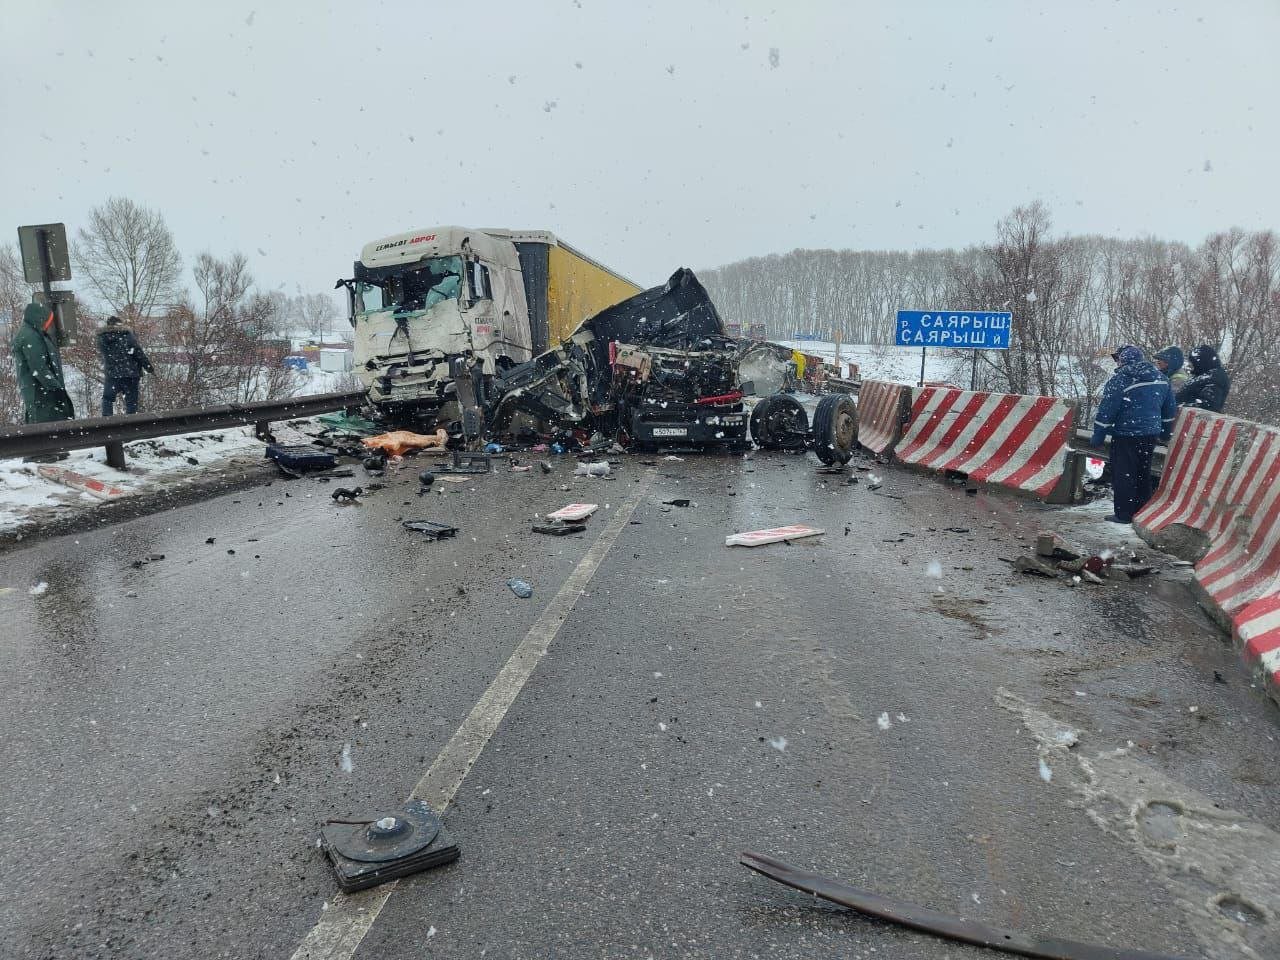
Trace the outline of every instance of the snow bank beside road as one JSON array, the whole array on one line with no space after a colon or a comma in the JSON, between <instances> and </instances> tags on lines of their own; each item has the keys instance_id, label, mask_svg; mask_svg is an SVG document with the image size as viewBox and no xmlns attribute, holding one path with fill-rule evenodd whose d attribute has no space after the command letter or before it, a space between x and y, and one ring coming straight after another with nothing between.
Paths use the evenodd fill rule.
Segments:
<instances>
[{"instance_id":1,"label":"snow bank beside road","mask_svg":"<svg viewBox=\"0 0 1280 960\"><path fill-rule=\"evenodd\" d=\"M130 469L122 472L107 466L103 448L76 451L55 465L121 487L132 494L179 483L206 470L208 465L227 461L238 454L251 459L261 457L264 446L249 426L138 441L124 445ZM39 476L37 464L10 459L0 461L0 534L10 532L41 515L58 515L97 504L98 499Z\"/></svg>"}]
</instances>

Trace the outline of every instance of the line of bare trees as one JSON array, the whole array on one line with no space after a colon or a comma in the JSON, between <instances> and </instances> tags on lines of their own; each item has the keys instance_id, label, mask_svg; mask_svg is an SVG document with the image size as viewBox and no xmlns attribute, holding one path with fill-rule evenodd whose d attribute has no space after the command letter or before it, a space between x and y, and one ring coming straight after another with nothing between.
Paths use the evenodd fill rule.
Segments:
<instances>
[{"instance_id":1,"label":"line of bare trees","mask_svg":"<svg viewBox=\"0 0 1280 960\"><path fill-rule=\"evenodd\" d=\"M203 251L192 262L188 286L179 249L161 214L118 196L91 210L72 243L75 285L80 303L79 337L61 352L78 414L94 415L99 409L103 374L94 334L108 315L117 315L133 326L157 371L142 379L142 409L157 410L286 396L298 391L302 377L281 363L290 331L302 328L319 338L331 327L339 307L329 294L300 294L296 297L256 289L245 256L236 252L222 258ZM31 296L13 245L0 245L0 316L16 324ZM23 413L12 364L6 359L0 366L0 421L21 422Z\"/></svg>"},{"instance_id":2,"label":"line of bare trees","mask_svg":"<svg viewBox=\"0 0 1280 960\"><path fill-rule=\"evenodd\" d=\"M784 339L804 331L849 343L892 344L894 315L898 309L948 308L1008 310L1014 313L1013 350L980 352L977 378L982 388L1083 399L1088 408L1110 371L1109 352L1126 342L1151 350L1208 343L1219 351L1234 380L1227 411L1280 424L1280 253L1275 232L1233 229L1212 235L1197 247L1150 238L1123 241L1102 236L1054 236L1049 211L1039 202L1016 209L998 223L993 241L958 251L860 251L798 250L786 255L749 259L699 274L727 320L764 326L770 338ZM970 354L955 355L954 382L968 385Z\"/></svg>"}]
</instances>

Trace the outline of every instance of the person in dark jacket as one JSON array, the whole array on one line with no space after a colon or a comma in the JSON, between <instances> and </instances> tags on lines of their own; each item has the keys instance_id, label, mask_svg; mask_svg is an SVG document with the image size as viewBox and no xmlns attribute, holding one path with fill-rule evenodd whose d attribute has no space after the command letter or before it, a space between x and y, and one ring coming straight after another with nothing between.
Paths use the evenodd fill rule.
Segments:
<instances>
[{"instance_id":1,"label":"person in dark jacket","mask_svg":"<svg viewBox=\"0 0 1280 960\"><path fill-rule=\"evenodd\" d=\"M102 416L111 416L114 411L114 404L117 394L123 395L126 414L133 414L137 412L140 379L143 371L153 372L153 367L130 328L123 326L121 319L112 315L106 322L106 326L98 333L98 344L104 363L104 385L102 401Z\"/></svg>"},{"instance_id":2,"label":"person in dark jacket","mask_svg":"<svg viewBox=\"0 0 1280 960\"><path fill-rule=\"evenodd\" d=\"M1153 361L1155 365L1168 379L1175 394L1189 381L1190 376L1183 368L1185 360L1183 352L1178 346L1168 346L1153 355Z\"/></svg>"},{"instance_id":3,"label":"person in dark jacket","mask_svg":"<svg viewBox=\"0 0 1280 960\"><path fill-rule=\"evenodd\" d=\"M1216 412L1222 411L1230 390L1230 376L1222 366L1216 350L1212 346L1205 344L1193 348L1188 356L1191 378L1177 393L1176 400L1179 405L1198 408Z\"/></svg>"},{"instance_id":4,"label":"person in dark jacket","mask_svg":"<svg viewBox=\"0 0 1280 960\"><path fill-rule=\"evenodd\" d=\"M1169 438L1176 414L1176 406L1168 379L1134 346L1126 345L1112 354L1117 366L1115 374L1105 383L1094 426L1092 442L1097 447L1111 434L1111 459L1114 511L1107 519L1119 523L1130 523L1134 515L1150 498L1153 492L1151 461L1157 441Z\"/></svg>"},{"instance_id":5,"label":"person in dark jacket","mask_svg":"<svg viewBox=\"0 0 1280 960\"><path fill-rule=\"evenodd\" d=\"M74 419L73 405L65 387L62 367L54 330L53 312L33 302L25 307L23 320L14 336L11 347L18 381L25 407L25 422L31 423Z\"/></svg>"}]
</instances>

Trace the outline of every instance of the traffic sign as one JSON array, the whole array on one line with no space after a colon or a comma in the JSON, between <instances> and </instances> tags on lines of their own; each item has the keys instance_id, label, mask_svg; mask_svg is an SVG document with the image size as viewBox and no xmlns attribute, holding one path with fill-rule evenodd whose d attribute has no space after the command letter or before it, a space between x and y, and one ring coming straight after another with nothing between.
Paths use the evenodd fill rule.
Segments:
<instances>
[{"instance_id":1,"label":"traffic sign","mask_svg":"<svg viewBox=\"0 0 1280 960\"><path fill-rule=\"evenodd\" d=\"M64 223L24 225L18 228L19 241L25 281L30 284L69 281L71 277L71 267Z\"/></svg>"},{"instance_id":2,"label":"traffic sign","mask_svg":"<svg viewBox=\"0 0 1280 960\"><path fill-rule=\"evenodd\" d=\"M932 311L898 310L895 331L895 344L899 346L1002 350L1009 350L1012 322L1012 312L936 310Z\"/></svg>"}]
</instances>

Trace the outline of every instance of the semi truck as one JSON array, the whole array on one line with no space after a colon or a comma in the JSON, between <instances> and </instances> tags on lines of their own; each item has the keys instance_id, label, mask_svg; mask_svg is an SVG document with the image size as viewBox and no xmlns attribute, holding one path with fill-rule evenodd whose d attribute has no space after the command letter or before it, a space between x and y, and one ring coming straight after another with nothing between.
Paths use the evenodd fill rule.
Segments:
<instances>
[{"instance_id":1,"label":"semi truck","mask_svg":"<svg viewBox=\"0 0 1280 960\"><path fill-rule=\"evenodd\" d=\"M384 419L433 425L460 421L464 408L485 405L486 392L496 377L567 339L585 319L640 292L641 287L547 232L441 226L389 236L364 245L351 277L337 282L348 291L349 319L354 329L354 365L376 413Z\"/></svg>"}]
</instances>

